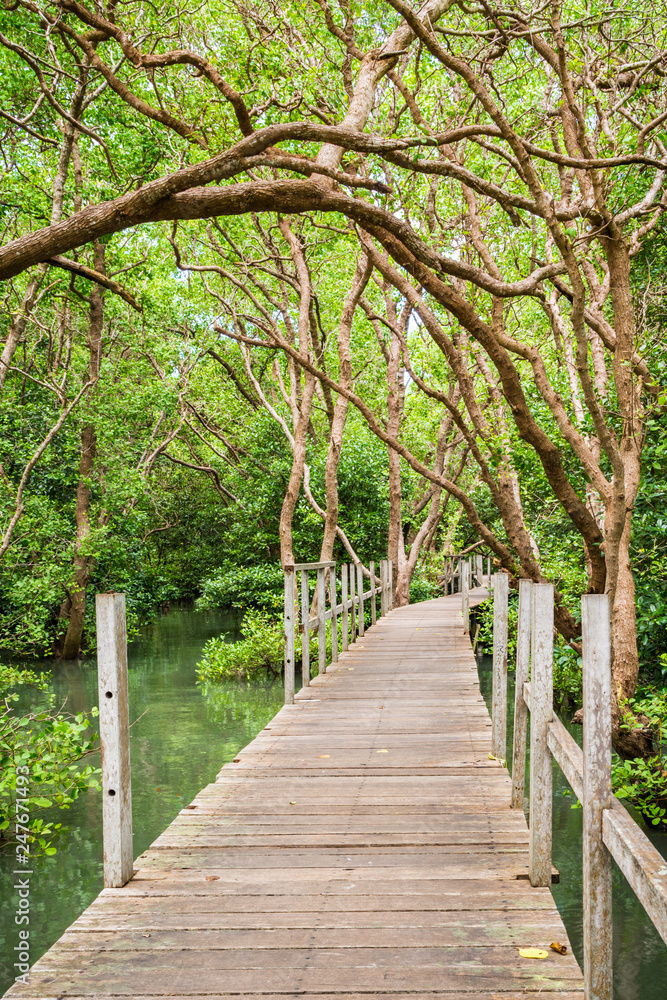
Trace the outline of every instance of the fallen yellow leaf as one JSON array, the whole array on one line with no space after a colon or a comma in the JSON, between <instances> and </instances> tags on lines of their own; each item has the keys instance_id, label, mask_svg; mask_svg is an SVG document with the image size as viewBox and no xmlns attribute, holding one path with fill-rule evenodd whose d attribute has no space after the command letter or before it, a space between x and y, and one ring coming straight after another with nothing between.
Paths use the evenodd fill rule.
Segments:
<instances>
[{"instance_id":1,"label":"fallen yellow leaf","mask_svg":"<svg viewBox=\"0 0 667 1000\"><path fill-rule=\"evenodd\" d=\"M297 803L294 801L290 801L289 805L294 805Z\"/></svg>"},{"instance_id":2,"label":"fallen yellow leaf","mask_svg":"<svg viewBox=\"0 0 667 1000\"><path fill-rule=\"evenodd\" d=\"M386 749L380 749L375 751L378 753L386 753L390 752Z\"/></svg>"},{"instance_id":3,"label":"fallen yellow leaf","mask_svg":"<svg viewBox=\"0 0 667 1000\"><path fill-rule=\"evenodd\" d=\"M544 959L548 958L548 952L544 950L535 948L519 948L518 950L521 957L529 959Z\"/></svg>"},{"instance_id":4,"label":"fallen yellow leaf","mask_svg":"<svg viewBox=\"0 0 667 1000\"><path fill-rule=\"evenodd\" d=\"M551 949L556 952L563 955L567 953L567 946L563 945L558 942L553 942L549 945Z\"/></svg>"},{"instance_id":5,"label":"fallen yellow leaf","mask_svg":"<svg viewBox=\"0 0 667 1000\"><path fill-rule=\"evenodd\" d=\"M318 758L328 758L331 756L327 754L323 754L325 755L318 755Z\"/></svg>"}]
</instances>

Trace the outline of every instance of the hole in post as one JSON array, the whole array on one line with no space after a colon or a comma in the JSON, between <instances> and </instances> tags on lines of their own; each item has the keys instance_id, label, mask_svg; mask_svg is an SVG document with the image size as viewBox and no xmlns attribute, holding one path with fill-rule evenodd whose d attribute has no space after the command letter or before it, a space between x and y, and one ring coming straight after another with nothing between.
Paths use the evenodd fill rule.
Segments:
<instances>
[{"instance_id":1,"label":"hole in post","mask_svg":"<svg viewBox=\"0 0 667 1000\"><path fill-rule=\"evenodd\" d=\"M111 699L113 696L112 692L108 691L106 693L106 698Z\"/></svg>"},{"instance_id":2,"label":"hole in post","mask_svg":"<svg viewBox=\"0 0 667 1000\"><path fill-rule=\"evenodd\" d=\"M108 791L108 795L111 796L115 796L116 793L114 789L109 789Z\"/></svg>"}]
</instances>

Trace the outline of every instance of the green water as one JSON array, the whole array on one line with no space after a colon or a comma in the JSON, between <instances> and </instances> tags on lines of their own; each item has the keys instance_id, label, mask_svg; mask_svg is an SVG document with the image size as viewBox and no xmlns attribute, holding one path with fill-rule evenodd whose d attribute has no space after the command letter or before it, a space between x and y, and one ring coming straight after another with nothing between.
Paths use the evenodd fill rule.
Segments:
<instances>
[{"instance_id":1,"label":"green water","mask_svg":"<svg viewBox=\"0 0 667 1000\"><path fill-rule=\"evenodd\" d=\"M178 609L163 616L128 648L131 721L138 719L131 731L131 748L134 854L137 858L157 837L185 805L266 725L283 703L281 683L216 685L212 691L203 693L195 684L195 666L206 639L224 632L238 636L238 620L217 612L200 612ZM102 889L101 793L92 789L80 797L68 811L53 811L69 828L55 856L34 861L30 883L31 963L43 954ZM15 904L13 853L0 856L0 995L11 985L14 977L12 953L19 939L14 921ZM95 661L55 665L53 690L69 712L89 711L97 702L97 682ZM43 704L32 694L31 706Z\"/></svg>"},{"instance_id":2,"label":"green water","mask_svg":"<svg viewBox=\"0 0 667 1000\"><path fill-rule=\"evenodd\" d=\"M614 1000L664 1000L667 996L667 948L614 861L613 866L613 916ZM553 763L553 863L560 873L560 882L551 888L577 959L581 966L583 959L582 843L582 810L571 808L575 798L558 765ZM478 663L481 690L490 711L492 683L491 657L482 657ZM507 758L511 763L514 702L514 674L508 676L508 725ZM667 833L657 833L636 817L647 835L663 856L667 858ZM582 728L563 718L563 723L580 746L582 739ZM528 790L528 773L524 787ZM527 800L523 805L527 813Z\"/></svg>"}]
</instances>

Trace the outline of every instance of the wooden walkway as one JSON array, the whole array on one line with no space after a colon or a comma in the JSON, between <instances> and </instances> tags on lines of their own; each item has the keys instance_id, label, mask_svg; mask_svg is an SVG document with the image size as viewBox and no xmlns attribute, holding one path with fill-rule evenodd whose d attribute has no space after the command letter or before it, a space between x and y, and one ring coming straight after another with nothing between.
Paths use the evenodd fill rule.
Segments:
<instances>
[{"instance_id":1,"label":"wooden walkway","mask_svg":"<svg viewBox=\"0 0 667 1000\"><path fill-rule=\"evenodd\" d=\"M522 812L509 810L510 780L505 768L489 758L490 720L479 690L474 656L461 628L460 597L450 597L398 609L385 617L266 727L179 816L137 863L135 878L123 889L106 889L33 969L29 986L14 986L8 996L27 998L47 997L226 998L261 1000L288 998L405 1000L409 997L502 1000L541 994L560 1000L582 1000L583 981L549 890L531 887L527 879L527 828ZM547 960L522 959L518 947L548 948L553 940L569 945L566 957L550 950Z\"/></svg>"}]
</instances>

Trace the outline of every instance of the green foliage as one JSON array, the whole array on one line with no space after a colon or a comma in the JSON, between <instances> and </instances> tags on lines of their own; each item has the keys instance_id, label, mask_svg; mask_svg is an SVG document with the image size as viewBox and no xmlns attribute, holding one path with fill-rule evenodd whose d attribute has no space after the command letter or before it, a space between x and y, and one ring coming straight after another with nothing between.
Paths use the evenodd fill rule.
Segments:
<instances>
[{"instance_id":1,"label":"green foliage","mask_svg":"<svg viewBox=\"0 0 667 1000\"><path fill-rule=\"evenodd\" d=\"M209 640L203 648L202 657L197 666L197 677L202 682L217 682L225 680L248 680L267 672L278 674L282 666L284 654L284 635L282 623L265 612L249 609L244 619L242 627L244 638L236 642L228 642L225 635Z\"/></svg>"},{"instance_id":2,"label":"green foliage","mask_svg":"<svg viewBox=\"0 0 667 1000\"><path fill-rule=\"evenodd\" d=\"M199 609L223 608L241 608L252 607L275 610L283 604L283 573L280 565L265 563L261 565L228 569L221 567L213 574L205 579L202 584L202 593L197 602Z\"/></svg>"},{"instance_id":3,"label":"green foliage","mask_svg":"<svg viewBox=\"0 0 667 1000\"><path fill-rule=\"evenodd\" d=\"M409 595L410 603L415 603L432 599L437 597L442 596L442 591L438 584L422 573L416 570L410 584L410 591Z\"/></svg>"},{"instance_id":4,"label":"green foliage","mask_svg":"<svg viewBox=\"0 0 667 1000\"><path fill-rule=\"evenodd\" d=\"M0 664L0 693L4 692L20 685L31 685L43 691L47 690L49 685L48 678L40 675L29 669L22 669L6 664Z\"/></svg>"},{"instance_id":5,"label":"green foliage","mask_svg":"<svg viewBox=\"0 0 667 1000\"><path fill-rule=\"evenodd\" d=\"M480 625L479 643L487 654L491 655L493 648L493 595L491 597L474 608L475 621ZM517 624L518 616L518 594L510 591L508 606L508 671L515 671L516 659Z\"/></svg>"},{"instance_id":6,"label":"green foliage","mask_svg":"<svg viewBox=\"0 0 667 1000\"><path fill-rule=\"evenodd\" d=\"M572 710L581 706L583 701L582 684L582 663L581 656L558 635L554 647L553 674L554 700L556 707L560 710L566 709Z\"/></svg>"},{"instance_id":7,"label":"green foliage","mask_svg":"<svg viewBox=\"0 0 667 1000\"><path fill-rule=\"evenodd\" d=\"M577 654L561 637L557 637L554 648L554 703L560 709L573 709L582 704L582 686L581 659ZM493 647L493 596L474 609L475 619L480 624L479 642L486 653L491 654ZM508 607L508 672L515 671L518 615L518 593L510 591Z\"/></svg>"},{"instance_id":8,"label":"green foliage","mask_svg":"<svg viewBox=\"0 0 667 1000\"><path fill-rule=\"evenodd\" d=\"M638 692L636 696L620 704L624 716L620 727L628 732L642 730L651 732L654 752L650 757L623 760L614 754L612 769L613 790L617 796L630 802L638 809L647 821L656 826L665 822L667 814L667 689L647 688Z\"/></svg>"},{"instance_id":9,"label":"green foliage","mask_svg":"<svg viewBox=\"0 0 667 1000\"><path fill-rule=\"evenodd\" d=\"M54 842L63 827L44 810L67 809L76 798L90 786L98 787L100 770L91 765L81 766L80 760L96 749L96 735L90 730L90 720L84 713L72 716L46 711L17 716L11 713L10 702L18 696L8 696L0 710L0 846L22 845L28 855L56 853Z\"/></svg>"}]
</instances>

